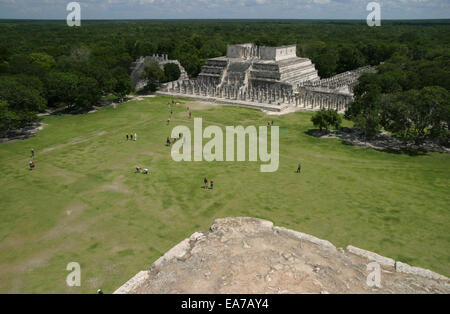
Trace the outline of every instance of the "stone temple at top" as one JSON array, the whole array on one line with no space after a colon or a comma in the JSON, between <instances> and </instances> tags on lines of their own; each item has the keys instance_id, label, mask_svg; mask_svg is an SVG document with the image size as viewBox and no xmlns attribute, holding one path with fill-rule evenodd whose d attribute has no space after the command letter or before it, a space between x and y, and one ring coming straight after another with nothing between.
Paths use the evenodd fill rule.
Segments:
<instances>
[{"instance_id":1,"label":"stone temple at top","mask_svg":"<svg viewBox=\"0 0 450 314\"><path fill-rule=\"evenodd\" d=\"M367 66L338 74L330 78L320 79L318 72L310 59L297 56L297 45L291 45L279 47L260 47L249 43L247 44L231 45L227 47L227 55L207 60L196 80L181 78L179 80L163 84L158 94L169 96L182 97L242 106L255 107L266 111L289 112L300 110L310 110L333 109L339 112L344 112L353 100L353 88L358 82L359 77L365 72L373 72L377 69L371 66Z\"/></svg>"},{"instance_id":2,"label":"stone temple at top","mask_svg":"<svg viewBox=\"0 0 450 314\"><path fill-rule=\"evenodd\" d=\"M212 84L217 86L226 85L231 85L239 87L246 86L253 88L266 88L283 87L287 89L292 89L292 87L307 81L312 82L320 79L314 65L309 59L297 57L296 49L296 45L292 45L279 47L267 47L259 46L250 43L246 44L232 45L227 47L227 55L207 60L200 73L197 80L201 83Z\"/></svg>"}]
</instances>

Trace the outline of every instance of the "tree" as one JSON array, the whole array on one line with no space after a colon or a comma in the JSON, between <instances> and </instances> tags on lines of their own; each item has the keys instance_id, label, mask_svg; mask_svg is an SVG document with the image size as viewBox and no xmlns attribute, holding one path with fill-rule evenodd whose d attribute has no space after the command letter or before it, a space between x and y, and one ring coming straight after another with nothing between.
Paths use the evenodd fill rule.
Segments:
<instances>
[{"instance_id":1,"label":"tree","mask_svg":"<svg viewBox=\"0 0 450 314\"><path fill-rule=\"evenodd\" d=\"M174 63L168 63L164 65L164 76L165 76L164 80L165 82L169 82L178 80L181 74L181 73L180 69L178 65Z\"/></svg>"},{"instance_id":2,"label":"tree","mask_svg":"<svg viewBox=\"0 0 450 314\"><path fill-rule=\"evenodd\" d=\"M68 109L83 108L88 108L97 103L101 94L96 80L81 74L58 72L51 72L48 77L47 84L48 85L49 101L51 105L64 104L70 108Z\"/></svg>"},{"instance_id":3,"label":"tree","mask_svg":"<svg viewBox=\"0 0 450 314\"><path fill-rule=\"evenodd\" d=\"M133 89L129 76L125 75L122 74L115 77L115 83L113 91L115 95L121 99L122 99L131 92L132 92Z\"/></svg>"},{"instance_id":4,"label":"tree","mask_svg":"<svg viewBox=\"0 0 450 314\"><path fill-rule=\"evenodd\" d=\"M319 76L323 78L330 77L336 74L337 60L337 58L335 54L331 53L324 53L326 54L321 54L314 58L314 62L317 67L319 70Z\"/></svg>"},{"instance_id":5,"label":"tree","mask_svg":"<svg viewBox=\"0 0 450 314\"><path fill-rule=\"evenodd\" d=\"M376 74L367 73L361 76L359 80L359 84L354 88L355 100L350 105L345 114L345 118L354 121L355 127L361 129L364 133L366 137L370 138L376 135L381 128L381 113L380 102L382 94L381 93L381 89Z\"/></svg>"},{"instance_id":6,"label":"tree","mask_svg":"<svg viewBox=\"0 0 450 314\"><path fill-rule=\"evenodd\" d=\"M339 73L355 69L364 65L365 62L364 57L358 49L354 47L348 46L344 46L339 49L339 54L338 65L337 69Z\"/></svg>"},{"instance_id":7,"label":"tree","mask_svg":"<svg viewBox=\"0 0 450 314\"><path fill-rule=\"evenodd\" d=\"M448 128L450 120L450 109L448 105L450 103L450 99L448 91L438 86L426 87L421 90L412 90L384 96L382 103L382 119L381 123L384 128L398 138L406 143L413 140L416 145L420 145L427 139L438 140L443 144L448 145L448 138L449 133Z\"/></svg>"},{"instance_id":8,"label":"tree","mask_svg":"<svg viewBox=\"0 0 450 314\"><path fill-rule=\"evenodd\" d=\"M318 111L312 116L311 120L315 126L320 128L320 131L324 130L322 129L324 128L328 129L328 124L325 115L325 111L321 110L322 111Z\"/></svg>"},{"instance_id":9,"label":"tree","mask_svg":"<svg viewBox=\"0 0 450 314\"><path fill-rule=\"evenodd\" d=\"M450 133L449 129L450 125L450 95L449 91L439 86L432 86L426 87L421 91L424 107L429 108L430 116L430 121L429 138L438 140L442 145L450 146Z\"/></svg>"},{"instance_id":10,"label":"tree","mask_svg":"<svg viewBox=\"0 0 450 314\"><path fill-rule=\"evenodd\" d=\"M21 82L22 77L10 76L0 76L0 99L6 101L7 101L9 109L16 112L22 111L36 113L42 111L46 106L47 102L45 98L41 95L41 91L32 87L32 85L26 85Z\"/></svg>"},{"instance_id":11,"label":"tree","mask_svg":"<svg viewBox=\"0 0 450 314\"><path fill-rule=\"evenodd\" d=\"M0 100L0 131L6 131L19 126L19 118L17 114L9 108L9 106L8 102L4 100Z\"/></svg>"},{"instance_id":12,"label":"tree","mask_svg":"<svg viewBox=\"0 0 450 314\"><path fill-rule=\"evenodd\" d=\"M49 71L56 63L53 57L45 53L31 53L30 56L31 62L36 64L44 70Z\"/></svg>"},{"instance_id":13,"label":"tree","mask_svg":"<svg viewBox=\"0 0 450 314\"><path fill-rule=\"evenodd\" d=\"M328 132L328 130L332 125L335 129L339 129L342 123L342 119L340 115L334 110L321 110L319 111L318 111L312 116L311 121L313 122L314 126L319 127L321 132L322 131L324 127Z\"/></svg>"},{"instance_id":14,"label":"tree","mask_svg":"<svg viewBox=\"0 0 450 314\"><path fill-rule=\"evenodd\" d=\"M38 89L33 88L33 83L37 83L31 79L28 86L22 83L23 77L17 76L0 76L0 130L4 131L14 128L22 127L37 119L37 113L43 110L46 106L46 100Z\"/></svg>"},{"instance_id":15,"label":"tree","mask_svg":"<svg viewBox=\"0 0 450 314\"><path fill-rule=\"evenodd\" d=\"M145 67L144 71L142 74L142 78L146 80L147 80L147 88L151 90L152 91L156 91L157 87L164 79L164 72L156 61L152 61L149 65Z\"/></svg>"}]
</instances>

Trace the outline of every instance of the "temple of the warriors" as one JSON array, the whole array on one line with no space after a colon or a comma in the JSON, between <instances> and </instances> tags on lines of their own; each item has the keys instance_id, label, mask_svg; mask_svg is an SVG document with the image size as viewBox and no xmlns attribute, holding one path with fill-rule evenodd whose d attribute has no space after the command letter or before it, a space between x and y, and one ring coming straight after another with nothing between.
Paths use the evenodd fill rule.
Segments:
<instances>
[{"instance_id":1,"label":"temple of the warriors","mask_svg":"<svg viewBox=\"0 0 450 314\"><path fill-rule=\"evenodd\" d=\"M211 84L219 86L235 86L241 89L256 88L265 88L272 89L283 88L287 90L298 84L308 81L315 81L319 80L317 71L309 59L296 57L296 46L272 47L259 47L252 44L244 44L228 46L226 57L220 57L208 60L202 68L197 80L204 84Z\"/></svg>"},{"instance_id":2,"label":"temple of the warriors","mask_svg":"<svg viewBox=\"0 0 450 314\"><path fill-rule=\"evenodd\" d=\"M304 109L310 110L331 109L344 112L353 99L353 87L357 84L359 76L365 72L375 72L375 67L365 67L339 74L333 77L321 80L315 67L310 59L298 57L296 46L292 45L279 47L260 47L250 43L248 44L231 45L227 47L227 55L207 60L196 80L181 78L177 81L166 83L158 94L190 98L216 102L260 108L264 110L280 112Z\"/></svg>"}]
</instances>

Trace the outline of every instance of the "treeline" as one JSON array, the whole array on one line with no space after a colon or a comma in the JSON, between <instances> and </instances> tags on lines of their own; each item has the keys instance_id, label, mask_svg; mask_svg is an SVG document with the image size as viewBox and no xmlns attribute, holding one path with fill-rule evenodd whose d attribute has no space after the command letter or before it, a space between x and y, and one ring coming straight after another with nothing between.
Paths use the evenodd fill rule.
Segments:
<instances>
[{"instance_id":1,"label":"treeline","mask_svg":"<svg viewBox=\"0 0 450 314\"><path fill-rule=\"evenodd\" d=\"M368 27L365 22L301 21L260 21L231 20L221 21L87 21L77 28L70 28L63 22L24 22L4 21L0 23L0 129L19 127L35 119L37 113L48 107L68 106L76 111L93 105L103 96L112 94L121 97L131 91L129 68L132 62L141 56L156 54L168 54L170 59L178 59L190 76L195 78L206 59L224 55L228 44L252 42L258 45L273 46L297 44L299 56L310 57L318 69L320 77L327 77L368 64L374 65L384 62L402 67L403 71L416 73L419 81L423 79L420 73L423 67L440 71L428 71L427 87L430 81L438 81L438 85L448 90L448 85L443 86L444 76L448 79L449 23L387 22L381 27ZM150 79L158 81L160 73ZM412 70L408 69L411 64L417 67Z\"/></svg>"},{"instance_id":2,"label":"treeline","mask_svg":"<svg viewBox=\"0 0 450 314\"><path fill-rule=\"evenodd\" d=\"M384 63L378 67L378 73L374 74L366 73L360 78L359 83L355 88L355 100L346 113L346 117L354 122L356 127L360 128L367 137L372 137L382 130L388 131L406 144L411 143L419 145L428 140L450 147L450 134L449 130L450 122L450 51L448 42L443 41L443 45L439 47L424 47L419 55L406 50L398 52Z\"/></svg>"}]
</instances>

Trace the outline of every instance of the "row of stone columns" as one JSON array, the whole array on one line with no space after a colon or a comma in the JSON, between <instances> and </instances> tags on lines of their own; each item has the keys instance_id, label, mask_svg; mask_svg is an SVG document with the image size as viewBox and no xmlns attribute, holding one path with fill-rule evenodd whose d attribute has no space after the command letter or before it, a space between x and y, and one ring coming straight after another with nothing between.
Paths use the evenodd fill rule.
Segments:
<instances>
[{"instance_id":1,"label":"row of stone columns","mask_svg":"<svg viewBox=\"0 0 450 314\"><path fill-rule=\"evenodd\" d=\"M376 72L376 68L371 66L365 66L352 71L348 71L334 76L330 78L314 81L308 81L298 85L301 87L321 87L331 89L336 89L345 86L355 84L358 80L362 73L366 73L367 72L371 73Z\"/></svg>"},{"instance_id":2,"label":"row of stone columns","mask_svg":"<svg viewBox=\"0 0 450 314\"><path fill-rule=\"evenodd\" d=\"M245 89L234 86L227 85L219 87L209 84L201 84L195 81L178 81L169 83L166 87L166 91L182 94L226 99L270 104L274 105L283 104L288 104L297 107L308 109L333 109L341 112L347 109L348 105L352 100L352 96L341 94L326 93L303 89L298 92L287 91L279 89L251 88Z\"/></svg>"}]
</instances>

